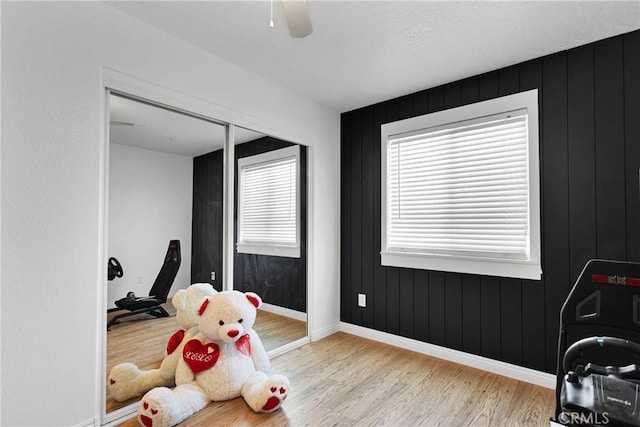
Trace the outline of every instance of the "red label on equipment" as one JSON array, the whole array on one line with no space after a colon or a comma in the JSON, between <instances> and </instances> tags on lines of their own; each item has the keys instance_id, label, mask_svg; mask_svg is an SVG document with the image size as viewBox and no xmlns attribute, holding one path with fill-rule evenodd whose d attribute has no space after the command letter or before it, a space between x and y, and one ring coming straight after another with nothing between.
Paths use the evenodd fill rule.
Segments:
<instances>
[{"instance_id":1,"label":"red label on equipment","mask_svg":"<svg viewBox=\"0 0 640 427\"><path fill-rule=\"evenodd\" d=\"M601 283L617 285L630 286L640 286L640 278L627 277L625 276L611 275L592 274L592 283Z\"/></svg>"}]
</instances>

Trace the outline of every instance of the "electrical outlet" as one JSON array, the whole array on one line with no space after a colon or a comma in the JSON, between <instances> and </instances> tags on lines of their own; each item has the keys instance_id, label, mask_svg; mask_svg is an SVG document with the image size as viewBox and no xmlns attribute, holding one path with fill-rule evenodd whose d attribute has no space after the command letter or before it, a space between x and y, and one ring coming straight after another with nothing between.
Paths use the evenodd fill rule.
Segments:
<instances>
[{"instance_id":1,"label":"electrical outlet","mask_svg":"<svg viewBox=\"0 0 640 427\"><path fill-rule=\"evenodd\" d=\"M361 307L366 307L366 294L358 294L358 306Z\"/></svg>"},{"instance_id":2,"label":"electrical outlet","mask_svg":"<svg viewBox=\"0 0 640 427\"><path fill-rule=\"evenodd\" d=\"M211 272L211 275L210 276L212 281L215 281L216 274L215 272Z\"/></svg>"},{"instance_id":3,"label":"electrical outlet","mask_svg":"<svg viewBox=\"0 0 640 427\"><path fill-rule=\"evenodd\" d=\"M138 275L137 278L137 284L143 284L143 277L140 275Z\"/></svg>"}]
</instances>

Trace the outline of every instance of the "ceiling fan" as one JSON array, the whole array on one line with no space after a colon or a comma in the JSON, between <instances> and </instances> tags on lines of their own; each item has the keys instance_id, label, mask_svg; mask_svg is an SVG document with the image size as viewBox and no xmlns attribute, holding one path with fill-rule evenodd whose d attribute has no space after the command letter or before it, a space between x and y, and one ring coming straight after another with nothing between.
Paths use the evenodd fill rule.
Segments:
<instances>
[{"instance_id":1,"label":"ceiling fan","mask_svg":"<svg viewBox=\"0 0 640 427\"><path fill-rule=\"evenodd\" d=\"M285 14L290 35L295 38L303 38L310 34L313 30L307 3L307 0L281 0ZM271 0L271 17L270 26L273 27L273 0Z\"/></svg>"}]
</instances>

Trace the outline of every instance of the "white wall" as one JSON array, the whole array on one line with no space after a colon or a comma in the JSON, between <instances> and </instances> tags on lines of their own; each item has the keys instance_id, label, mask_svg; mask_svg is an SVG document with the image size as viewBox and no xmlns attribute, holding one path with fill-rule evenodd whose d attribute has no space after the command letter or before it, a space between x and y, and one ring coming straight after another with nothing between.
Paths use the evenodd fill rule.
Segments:
<instances>
[{"instance_id":1,"label":"white wall","mask_svg":"<svg viewBox=\"0 0 640 427\"><path fill-rule=\"evenodd\" d=\"M105 66L216 105L241 124L269 134L271 129L290 129L293 134L308 134L313 154L312 235L315 239L310 249L315 258L310 281L318 285L310 291L312 332L337 329L339 314L339 114L334 112L126 16L100 2L1 2L1 81L2 93L1 236L2 414L1 425L86 425L100 417L99 384L104 375L99 364L100 357L104 270L101 235L104 118L102 70Z\"/></svg>"},{"instance_id":2,"label":"white wall","mask_svg":"<svg viewBox=\"0 0 640 427\"><path fill-rule=\"evenodd\" d=\"M138 296L146 296L161 268L170 240L180 240L182 261L170 293L172 297L178 289L186 288L190 283L193 173L193 158L137 148L116 144L110 144L109 159L109 172L108 257L115 256L123 266L124 276L109 282L107 302L110 308L115 306L114 301L125 296L131 290Z\"/></svg>"}]
</instances>

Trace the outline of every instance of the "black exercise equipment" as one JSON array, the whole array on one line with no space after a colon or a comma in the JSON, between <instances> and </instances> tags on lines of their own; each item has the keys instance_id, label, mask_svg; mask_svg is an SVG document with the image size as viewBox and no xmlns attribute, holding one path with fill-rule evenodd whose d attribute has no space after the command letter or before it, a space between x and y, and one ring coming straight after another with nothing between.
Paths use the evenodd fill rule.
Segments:
<instances>
[{"instance_id":1,"label":"black exercise equipment","mask_svg":"<svg viewBox=\"0 0 640 427\"><path fill-rule=\"evenodd\" d=\"M640 426L640 274L640 263L599 260L590 260L585 266L562 307L558 347L555 417L551 419L551 425L568 425L572 426L597 425Z\"/></svg>"},{"instance_id":2,"label":"black exercise equipment","mask_svg":"<svg viewBox=\"0 0 640 427\"><path fill-rule=\"evenodd\" d=\"M111 281L115 279L115 278L119 278L123 277L123 271L122 267L120 263L116 258L112 257L110 257L108 261L108 280Z\"/></svg>"},{"instance_id":3,"label":"black exercise equipment","mask_svg":"<svg viewBox=\"0 0 640 427\"><path fill-rule=\"evenodd\" d=\"M109 309L108 312L123 310L127 310L128 312L114 316L107 324L107 331L113 325L119 323L119 319L126 317L144 313L149 314L155 317L169 317L169 313L160 305L166 302L170 290L179 269L181 262L180 240L171 240L162 267L151 288L148 297L136 297L133 292L129 292L125 298L115 301L117 308Z\"/></svg>"}]
</instances>

